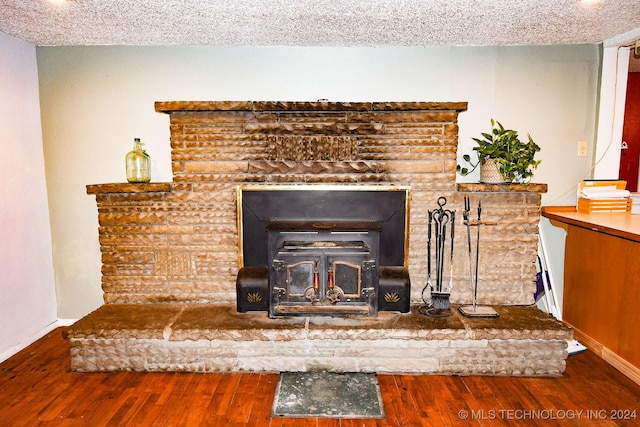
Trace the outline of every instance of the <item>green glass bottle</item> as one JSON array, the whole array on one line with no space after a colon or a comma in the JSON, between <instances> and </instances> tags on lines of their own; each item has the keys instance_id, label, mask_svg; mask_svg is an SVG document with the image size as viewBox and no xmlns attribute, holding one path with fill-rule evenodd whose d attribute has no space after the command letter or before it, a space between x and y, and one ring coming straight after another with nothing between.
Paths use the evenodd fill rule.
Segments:
<instances>
[{"instance_id":1,"label":"green glass bottle","mask_svg":"<svg viewBox=\"0 0 640 427\"><path fill-rule=\"evenodd\" d=\"M131 183L147 183L151 181L150 164L150 157L144 150L144 145L139 138L135 138L133 150L127 153L125 160L126 160L126 169L127 181Z\"/></svg>"}]
</instances>

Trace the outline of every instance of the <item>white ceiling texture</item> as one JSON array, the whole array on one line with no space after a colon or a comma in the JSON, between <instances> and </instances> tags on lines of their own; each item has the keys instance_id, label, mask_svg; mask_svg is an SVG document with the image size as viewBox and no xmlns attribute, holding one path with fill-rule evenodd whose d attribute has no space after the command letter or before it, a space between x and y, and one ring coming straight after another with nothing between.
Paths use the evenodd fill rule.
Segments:
<instances>
[{"instance_id":1,"label":"white ceiling texture","mask_svg":"<svg viewBox=\"0 0 640 427\"><path fill-rule=\"evenodd\" d=\"M333 46L538 45L599 43L640 28L640 0L227 0L0 0L0 31L39 46L98 45L206 45L229 46Z\"/></svg>"}]
</instances>

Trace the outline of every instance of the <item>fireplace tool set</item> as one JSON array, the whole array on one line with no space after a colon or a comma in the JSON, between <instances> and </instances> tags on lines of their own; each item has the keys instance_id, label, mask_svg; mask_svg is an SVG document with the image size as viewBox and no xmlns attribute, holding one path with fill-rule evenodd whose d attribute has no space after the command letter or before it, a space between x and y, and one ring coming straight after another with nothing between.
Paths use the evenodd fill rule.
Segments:
<instances>
[{"instance_id":1,"label":"fireplace tool set","mask_svg":"<svg viewBox=\"0 0 640 427\"><path fill-rule=\"evenodd\" d=\"M487 317L491 318L498 317L498 313L492 308L488 306L478 306L477 301L478 282L480 245L480 231L482 226L487 225L495 225L495 222L483 221L481 218L482 209L480 200L478 203L476 220L471 220L470 215L470 201L468 196L464 196L464 200L463 223L466 225L469 260L470 277L473 287L473 296L472 305L462 306L458 309L463 316L470 317ZM476 227L475 264L472 260L472 249L471 228ZM474 272L474 265L475 267L475 275Z\"/></svg>"},{"instance_id":2,"label":"fireplace tool set","mask_svg":"<svg viewBox=\"0 0 640 427\"><path fill-rule=\"evenodd\" d=\"M452 287L455 228L455 211L443 209L447 202L446 197L439 197L437 201L439 208L428 212L427 257L427 282L422 291L422 298L425 305L419 308L420 313L435 317L447 317L452 315L449 299ZM498 317L498 313L491 307L478 305L478 284L480 245L480 231L482 226L493 225L497 223L482 220L482 209L481 202L478 202L477 213L477 219L472 220L469 196L464 196L463 224L466 228L469 260L470 278L473 289L473 296L472 305L461 306L457 309L464 317L482 317L493 318ZM446 255L446 239L450 240L449 247L449 272L448 285L444 287L444 262ZM433 243L431 234L435 234L435 284L432 283L432 249ZM475 252L475 263L473 253L472 236L472 227L476 227ZM447 227L450 223L450 232L447 234Z\"/></svg>"},{"instance_id":3,"label":"fireplace tool set","mask_svg":"<svg viewBox=\"0 0 640 427\"><path fill-rule=\"evenodd\" d=\"M443 209L447 202L446 197L440 197L437 199L438 209L428 211L428 226L427 259L428 276L427 283L423 289L422 294L422 298L426 305L419 308L420 313L435 317L447 317L452 315L449 299L452 285L453 271L453 263L455 228L455 211ZM447 240L449 240L449 275L447 287L444 286L444 275L446 251L445 249ZM431 276L432 246L435 246L435 287L431 281ZM433 245L432 238L432 229L435 236L435 245ZM427 290L429 290L430 295L430 299L426 298ZM447 226L450 225L450 232L447 234Z\"/></svg>"}]
</instances>

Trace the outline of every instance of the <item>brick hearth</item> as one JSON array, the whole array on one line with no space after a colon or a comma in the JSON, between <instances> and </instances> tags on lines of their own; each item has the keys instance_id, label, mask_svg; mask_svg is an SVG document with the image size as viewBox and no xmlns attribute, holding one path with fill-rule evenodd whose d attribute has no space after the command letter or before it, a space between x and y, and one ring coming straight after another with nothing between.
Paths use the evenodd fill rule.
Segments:
<instances>
[{"instance_id":1,"label":"brick hearth","mask_svg":"<svg viewBox=\"0 0 640 427\"><path fill-rule=\"evenodd\" d=\"M263 372L293 371L388 372L501 375L556 376L565 371L566 341L572 337L571 330L534 307L498 306L499 319L468 319L456 314L448 318L432 318L418 313L416 307L408 314L381 313L376 318L350 318L308 317L269 319L265 313L237 313L234 306L179 304L107 304L69 328L66 333L72 344L72 369L76 371L179 371L202 372L234 371Z\"/></svg>"}]
</instances>

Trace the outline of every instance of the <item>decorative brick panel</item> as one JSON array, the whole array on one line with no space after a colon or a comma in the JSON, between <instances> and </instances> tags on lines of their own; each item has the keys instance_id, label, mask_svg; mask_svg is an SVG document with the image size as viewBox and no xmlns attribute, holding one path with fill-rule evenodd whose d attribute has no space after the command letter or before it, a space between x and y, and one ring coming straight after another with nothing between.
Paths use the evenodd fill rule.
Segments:
<instances>
[{"instance_id":1,"label":"decorative brick panel","mask_svg":"<svg viewBox=\"0 0 640 427\"><path fill-rule=\"evenodd\" d=\"M447 196L449 208L458 210L452 302L469 303L472 296L465 229L462 223L462 195L470 195L474 204L481 198L485 217L498 221L498 225L482 228L481 260L479 297L482 303L513 305L532 304L535 285L535 260L541 192L546 192L546 185L456 185L456 151L458 143L457 115L466 109L467 103L426 103L228 102L156 102L156 111L169 114L173 179L172 183L88 185L87 192L97 196L100 243L103 256L103 289L106 303L149 303L158 302L233 303L235 299L235 277L239 268L236 193L237 185L258 183L335 184L379 183L411 186L409 266L414 302L419 302L426 277L427 210L437 208L436 201L439 196Z\"/></svg>"}]
</instances>

